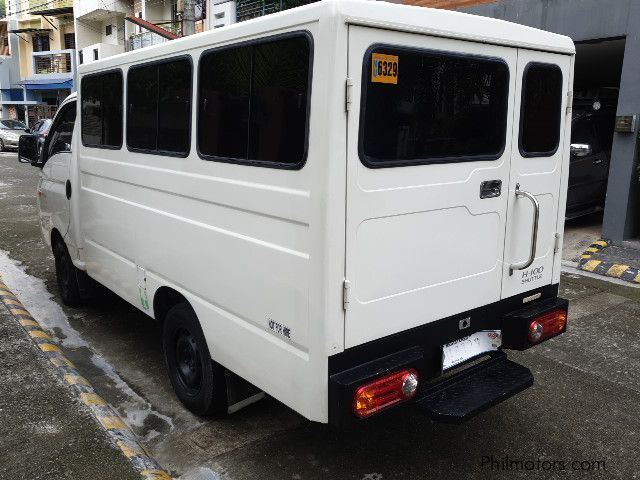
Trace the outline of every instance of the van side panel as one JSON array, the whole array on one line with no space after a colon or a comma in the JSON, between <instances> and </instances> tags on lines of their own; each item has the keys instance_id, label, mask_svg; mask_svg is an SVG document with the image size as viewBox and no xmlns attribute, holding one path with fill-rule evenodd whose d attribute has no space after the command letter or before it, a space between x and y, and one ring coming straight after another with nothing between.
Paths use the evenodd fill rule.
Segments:
<instances>
[{"instance_id":1,"label":"van side panel","mask_svg":"<svg viewBox=\"0 0 640 480\"><path fill-rule=\"evenodd\" d=\"M190 301L200 320L214 359L313 421L327 421L327 352L342 350L341 286L344 264L344 244L325 245L326 238L344 238L344 142L345 124L337 122L323 129L329 116L344 115L343 99L326 102L336 84L325 80L318 82L312 80L308 155L305 166L299 170L272 169L202 160L196 150L197 108L192 109L192 150L186 159L123 151L104 150L82 147L79 162L81 185L80 219L87 270L90 275L151 316L154 293L162 286L174 287ZM336 17L328 16L324 24L316 20L282 29L282 21L274 17L271 28L260 28L255 38L292 31L307 31L314 37L313 79L324 77L320 72L333 70L340 61L346 70L346 51L336 56ZM329 181L327 163L329 144L335 145L332 172L342 167L342 178L332 179L332 190L340 192L329 202L322 201ZM195 73L201 53L219 44L208 44L171 53L192 55ZM146 271L147 309L139 297L139 270ZM244 41L258 29L244 24L233 33ZM331 291L323 286L329 266L335 277ZM339 230L336 234L327 223L329 215ZM327 308L334 308L329 322L324 322ZM321 36L321 24L328 38L324 45ZM197 72L192 88L197 96Z\"/></svg>"}]
</instances>

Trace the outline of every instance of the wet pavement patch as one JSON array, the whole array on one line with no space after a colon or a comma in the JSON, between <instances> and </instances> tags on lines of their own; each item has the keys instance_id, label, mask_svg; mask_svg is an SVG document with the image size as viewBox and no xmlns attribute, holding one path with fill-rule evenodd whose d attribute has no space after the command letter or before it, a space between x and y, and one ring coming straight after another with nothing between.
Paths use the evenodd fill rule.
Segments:
<instances>
[{"instance_id":1,"label":"wet pavement patch","mask_svg":"<svg viewBox=\"0 0 640 480\"><path fill-rule=\"evenodd\" d=\"M150 455L131 430L112 407L96 392L91 384L77 369L73 362L66 357L61 348L59 340L44 329L6 285L0 279L0 301L48 361L63 384L67 386L70 392L90 413L111 440L142 478L150 480L167 480L171 478ZM62 432L67 419L64 418L35 422L30 426L32 434L53 434ZM82 464L74 467L82 468ZM30 408L38 407L32 404Z\"/></svg>"}]
</instances>

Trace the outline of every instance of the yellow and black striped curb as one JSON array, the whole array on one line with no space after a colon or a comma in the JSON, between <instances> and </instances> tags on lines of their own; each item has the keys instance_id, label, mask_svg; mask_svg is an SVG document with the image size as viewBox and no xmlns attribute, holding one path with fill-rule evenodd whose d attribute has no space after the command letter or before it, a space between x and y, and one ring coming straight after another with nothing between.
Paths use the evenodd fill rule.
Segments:
<instances>
[{"instance_id":1,"label":"yellow and black striped curb","mask_svg":"<svg viewBox=\"0 0 640 480\"><path fill-rule=\"evenodd\" d=\"M590 245L581 256L578 269L597 274L620 279L631 283L640 284L640 269L632 267L628 265L598 260L593 258L593 255L601 251L610 245L610 242L606 240L600 240Z\"/></svg>"},{"instance_id":2,"label":"yellow and black striped curb","mask_svg":"<svg viewBox=\"0 0 640 480\"><path fill-rule=\"evenodd\" d=\"M87 379L82 376L71 361L66 358L56 338L45 331L26 309L19 300L0 279L0 300L24 329L35 344L44 354L55 368L57 373L73 392L90 410L99 424L108 434L115 444L145 480L171 480L171 476L150 455L131 430L123 421L112 406L97 394Z\"/></svg>"}]
</instances>

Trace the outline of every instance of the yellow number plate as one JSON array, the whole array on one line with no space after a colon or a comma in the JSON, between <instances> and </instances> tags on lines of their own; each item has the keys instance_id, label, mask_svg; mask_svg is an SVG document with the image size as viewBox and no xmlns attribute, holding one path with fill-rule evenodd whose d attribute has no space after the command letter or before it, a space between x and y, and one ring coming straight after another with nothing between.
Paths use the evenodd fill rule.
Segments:
<instances>
[{"instance_id":1,"label":"yellow number plate","mask_svg":"<svg viewBox=\"0 0 640 480\"><path fill-rule=\"evenodd\" d=\"M398 56L373 53L372 56L372 64L371 81L377 83L398 84Z\"/></svg>"}]
</instances>

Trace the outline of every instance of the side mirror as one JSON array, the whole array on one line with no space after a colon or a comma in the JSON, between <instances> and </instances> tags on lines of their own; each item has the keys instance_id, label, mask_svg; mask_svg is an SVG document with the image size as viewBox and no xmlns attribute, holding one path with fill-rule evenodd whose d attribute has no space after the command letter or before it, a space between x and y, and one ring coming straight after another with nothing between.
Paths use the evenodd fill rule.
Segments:
<instances>
[{"instance_id":1,"label":"side mirror","mask_svg":"<svg viewBox=\"0 0 640 480\"><path fill-rule=\"evenodd\" d=\"M19 140L18 153L18 159L20 163L30 163L35 166L39 164L38 140L37 136L29 134L25 134L20 136Z\"/></svg>"},{"instance_id":2,"label":"side mirror","mask_svg":"<svg viewBox=\"0 0 640 480\"><path fill-rule=\"evenodd\" d=\"M570 148L570 152L572 156L578 157L578 158L587 156L592 154L592 149L591 145L587 144L571 144Z\"/></svg>"}]
</instances>

